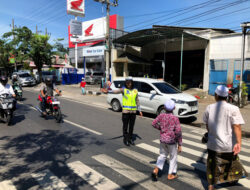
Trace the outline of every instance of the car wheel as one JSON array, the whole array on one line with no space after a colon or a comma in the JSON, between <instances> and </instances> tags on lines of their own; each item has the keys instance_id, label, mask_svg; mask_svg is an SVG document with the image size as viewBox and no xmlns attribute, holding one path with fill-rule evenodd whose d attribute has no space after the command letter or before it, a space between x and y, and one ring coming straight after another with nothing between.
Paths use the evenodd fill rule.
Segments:
<instances>
[{"instance_id":1,"label":"car wheel","mask_svg":"<svg viewBox=\"0 0 250 190\"><path fill-rule=\"evenodd\" d=\"M116 99L112 101L111 104L113 111L118 112L121 110L121 106L119 101Z\"/></svg>"},{"instance_id":2,"label":"car wheel","mask_svg":"<svg viewBox=\"0 0 250 190\"><path fill-rule=\"evenodd\" d=\"M163 113L166 113L166 111L164 107L165 106L161 106L161 108L160 106L157 112L157 115L159 115Z\"/></svg>"}]
</instances>

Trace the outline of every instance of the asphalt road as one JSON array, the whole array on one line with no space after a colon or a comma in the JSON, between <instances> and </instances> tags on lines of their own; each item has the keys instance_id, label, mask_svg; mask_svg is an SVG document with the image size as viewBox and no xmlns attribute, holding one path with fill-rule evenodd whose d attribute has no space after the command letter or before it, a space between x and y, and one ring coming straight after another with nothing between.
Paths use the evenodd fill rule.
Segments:
<instances>
[{"instance_id":1,"label":"asphalt road","mask_svg":"<svg viewBox=\"0 0 250 190\"><path fill-rule=\"evenodd\" d=\"M158 182L152 182L150 176L159 152L159 132L151 127L152 118L143 118L137 117L134 134L136 146L125 147L122 142L121 113L115 113L108 109L100 108L89 105L74 102L60 98L62 111L64 116L64 122L57 124L53 118L46 119L40 117L40 114L34 107L38 105L37 98L37 94L25 91L24 94L25 99L19 104L13 121L13 125L7 127L4 123L0 123L0 190L25 189L35 190L42 189L61 189L103 189L185 189L206 189L205 158L206 155L205 146L199 142L205 130L183 125L183 138L184 140L183 151L178 158L178 172L179 178L173 182L166 179L168 168L167 163ZM250 145L249 141L243 141L243 150L241 154L241 159L249 174L250 172ZM218 188L225 189L249 189L250 183L249 179L244 179L236 186L230 186L227 184L219 185Z\"/></svg>"}]
</instances>

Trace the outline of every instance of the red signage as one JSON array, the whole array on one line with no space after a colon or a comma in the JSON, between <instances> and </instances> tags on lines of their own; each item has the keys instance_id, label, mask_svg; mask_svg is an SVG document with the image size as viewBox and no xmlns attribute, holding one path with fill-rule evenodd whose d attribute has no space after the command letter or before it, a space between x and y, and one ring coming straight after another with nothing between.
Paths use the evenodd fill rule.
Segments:
<instances>
[{"instance_id":1,"label":"red signage","mask_svg":"<svg viewBox=\"0 0 250 190\"><path fill-rule=\"evenodd\" d=\"M71 10L72 9L80 11L83 11L83 9L79 8L82 4L83 2L83 0L78 0L70 2L71 6Z\"/></svg>"},{"instance_id":2,"label":"red signage","mask_svg":"<svg viewBox=\"0 0 250 190\"><path fill-rule=\"evenodd\" d=\"M93 33L89 33L91 32L93 28L93 24L89 26L85 31L85 36L93 36Z\"/></svg>"},{"instance_id":3,"label":"red signage","mask_svg":"<svg viewBox=\"0 0 250 190\"><path fill-rule=\"evenodd\" d=\"M105 36L103 36L103 39L95 39L94 37L95 35L99 36L97 35L99 34L95 34L95 30L99 30L100 27L103 28L103 23L99 24L99 26L94 23L94 19L92 23L91 22L84 28L83 26L83 36L88 37L89 37L93 36L93 39L91 39L85 42L81 42L81 40L77 39L75 41L77 42L79 40L78 45L78 47L87 46L92 46L105 41ZM121 21L118 20L118 15L111 15L110 18L110 28L114 29L118 29L118 28L120 25L117 23ZM72 34L70 32L70 25L68 28L69 36L68 35L69 44L69 48L74 48L75 46L74 42L71 41L71 38ZM122 24L121 24L122 26L124 25Z\"/></svg>"}]
</instances>

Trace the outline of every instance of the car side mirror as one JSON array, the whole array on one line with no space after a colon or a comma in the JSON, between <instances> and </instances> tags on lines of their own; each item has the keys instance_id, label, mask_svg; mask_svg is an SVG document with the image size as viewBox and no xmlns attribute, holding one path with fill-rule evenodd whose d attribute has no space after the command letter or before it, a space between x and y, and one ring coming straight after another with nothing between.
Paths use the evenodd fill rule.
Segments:
<instances>
[{"instance_id":1,"label":"car side mirror","mask_svg":"<svg viewBox=\"0 0 250 190\"><path fill-rule=\"evenodd\" d=\"M158 93L154 90L152 90L151 89L150 94L155 95Z\"/></svg>"}]
</instances>

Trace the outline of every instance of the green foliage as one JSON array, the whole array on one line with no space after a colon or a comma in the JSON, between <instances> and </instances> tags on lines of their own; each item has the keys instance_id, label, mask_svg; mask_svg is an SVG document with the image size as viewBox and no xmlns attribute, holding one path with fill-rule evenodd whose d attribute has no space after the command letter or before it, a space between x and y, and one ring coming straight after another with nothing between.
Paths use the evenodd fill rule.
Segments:
<instances>
[{"instance_id":1,"label":"green foliage","mask_svg":"<svg viewBox=\"0 0 250 190\"><path fill-rule=\"evenodd\" d=\"M60 43L65 39L61 38L55 40L55 44L52 46L49 42L50 37L47 35L33 34L29 28L25 27L20 27L4 34L3 33L2 40L0 37L0 66L5 67L9 67L11 66L8 61L10 54L14 55L17 63L22 63L26 69L31 69L27 67L29 66L24 64L24 61L29 60L33 60L40 74L44 64L51 65L52 61L52 55L56 54L62 57L69 51Z\"/></svg>"},{"instance_id":2,"label":"green foliage","mask_svg":"<svg viewBox=\"0 0 250 190\"><path fill-rule=\"evenodd\" d=\"M54 55L57 55L61 57L62 59L67 52L68 54L68 49L64 47L62 43L60 42L64 40L63 38L59 38L59 39L53 41L55 41L55 45L54 43L53 47L55 51L54 50Z\"/></svg>"},{"instance_id":3,"label":"green foliage","mask_svg":"<svg viewBox=\"0 0 250 190\"><path fill-rule=\"evenodd\" d=\"M30 65L29 67L29 63L24 63L23 65L23 69L26 70L31 70Z\"/></svg>"},{"instance_id":4,"label":"green foliage","mask_svg":"<svg viewBox=\"0 0 250 190\"><path fill-rule=\"evenodd\" d=\"M0 39L0 67L4 67L5 68L11 66L9 62L10 53L12 49L12 47L8 44L6 40L4 40Z\"/></svg>"}]
</instances>

